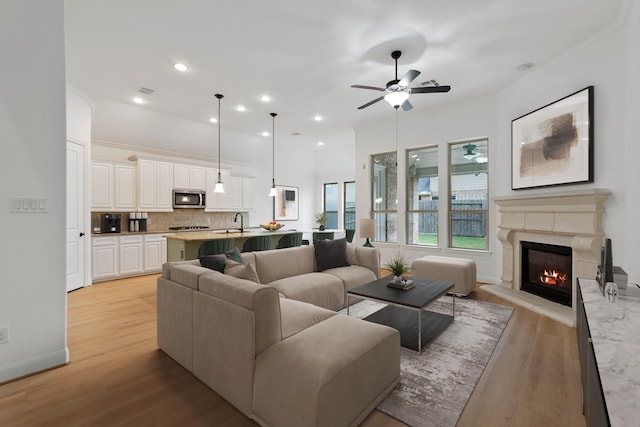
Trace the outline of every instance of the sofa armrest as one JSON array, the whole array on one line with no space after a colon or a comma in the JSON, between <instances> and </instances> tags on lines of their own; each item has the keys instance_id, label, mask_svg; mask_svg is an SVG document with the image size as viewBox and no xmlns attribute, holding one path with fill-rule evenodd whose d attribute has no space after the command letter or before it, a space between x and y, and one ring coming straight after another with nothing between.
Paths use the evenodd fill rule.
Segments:
<instances>
[{"instance_id":1,"label":"sofa armrest","mask_svg":"<svg viewBox=\"0 0 640 427\"><path fill-rule=\"evenodd\" d=\"M368 247L360 246L352 244L354 247L356 260L358 265L365 267L369 269L375 274L376 278L379 278L380 272L380 253L378 248L372 247Z\"/></svg>"}]
</instances>

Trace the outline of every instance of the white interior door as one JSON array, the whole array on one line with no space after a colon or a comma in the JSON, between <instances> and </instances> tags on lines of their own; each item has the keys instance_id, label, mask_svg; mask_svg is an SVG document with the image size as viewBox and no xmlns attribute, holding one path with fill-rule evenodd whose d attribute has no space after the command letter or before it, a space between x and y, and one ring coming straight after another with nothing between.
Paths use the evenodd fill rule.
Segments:
<instances>
[{"instance_id":1,"label":"white interior door","mask_svg":"<svg viewBox=\"0 0 640 427\"><path fill-rule=\"evenodd\" d=\"M86 228L86 210L85 191L86 179L85 156L85 148L83 144L72 141L67 141L67 191L66 260L67 292L83 287L86 274L86 248L87 243Z\"/></svg>"}]
</instances>

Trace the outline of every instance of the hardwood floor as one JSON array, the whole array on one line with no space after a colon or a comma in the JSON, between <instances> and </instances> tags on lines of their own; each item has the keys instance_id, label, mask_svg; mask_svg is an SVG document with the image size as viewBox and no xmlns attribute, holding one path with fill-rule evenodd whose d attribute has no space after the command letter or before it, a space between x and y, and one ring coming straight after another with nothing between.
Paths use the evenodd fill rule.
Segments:
<instances>
[{"instance_id":1,"label":"hardwood floor","mask_svg":"<svg viewBox=\"0 0 640 427\"><path fill-rule=\"evenodd\" d=\"M68 293L68 344L72 361L68 365L0 385L0 426L207 426L238 427L257 426L156 347L156 312L155 287L156 275L152 275L100 283ZM575 330L517 306L509 323L459 421L458 426L585 426L585 420L581 413L581 392ZM364 427L392 427L405 425L375 410L363 423ZM486 292L480 287L470 298L508 305L513 305Z\"/></svg>"}]
</instances>

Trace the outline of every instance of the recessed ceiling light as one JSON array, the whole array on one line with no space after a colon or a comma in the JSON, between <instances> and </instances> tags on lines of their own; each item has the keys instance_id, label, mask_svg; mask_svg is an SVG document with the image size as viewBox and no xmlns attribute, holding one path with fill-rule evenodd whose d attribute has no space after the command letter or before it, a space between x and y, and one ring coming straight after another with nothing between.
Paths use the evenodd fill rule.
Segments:
<instances>
[{"instance_id":1,"label":"recessed ceiling light","mask_svg":"<svg viewBox=\"0 0 640 427\"><path fill-rule=\"evenodd\" d=\"M323 146L324 144L324 142L320 141L316 144L319 146Z\"/></svg>"},{"instance_id":2,"label":"recessed ceiling light","mask_svg":"<svg viewBox=\"0 0 640 427\"><path fill-rule=\"evenodd\" d=\"M265 102L270 102L270 97L267 95L261 95L259 98L260 101Z\"/></svg>"},{"instance_id":3,"label":"recessed ceiling light","mask_svg":"<svg viewBox=\"0 0 640 427\"><path fill-rule=\"evenodd\" d=\"M213 123L217 123L218 122L217 118L213 117L212 116L209 120L209 122Z\"/></svg>"},{"instance_id":4,"label":"recessed ceiling light","mask_svg":"<svg viewBox=\"0 0 640 427\"><path fill-rule=\"evenodd\" d=\"M323 117L319 115L315 115L317 116L314 116L314 120L319 122L320 121L324 120L323 119Z\"/></svg>"},{"instance_id":5,"label":"recessed ceiling light","mask_svg":"<svg viewBox=\"0 0 640 427\"><path fill-rule=\"evenodd\" d=\"M269 132L267 131L263 131L261 135L264 137L268 137L269 136Z\"/></svg>"},{"instance_id":6,"label":"recessed ceiling light","mask_svg":"<svg viewBox=\"0 0 640 427\"><path fill-rule=\"evenodd\" d=\"M419 155L415 154L410 157L414 158L417 158L418 156Z\"/></svg>"},{"instance_id":7,"label":"recessed ceiling light","mask_svg":"<svg viewBox=\"0 0 640 427\"><path fill-rule=\"evenodd\" d=\"M240 112L244 112L246 111L246 107L242 105L238 105L236 108L237 111Z\"/></svg>"},{"instance_id":8,"label":"recessed ceiling light","mask_svg":"<svg viewBox=\"0 0 640 427\"><path fill-rule=\"evenodd\" d=\"M177 71L184 72L188 71L189 69L188 65L187 65L183 63L176 63L175 62L174 67Z\"/></svg>"},{"instance_id":9,"label":"recessed ceiling light","mask_svg":"<svg viewBox=\"0 0 640 427\"><path fill-rule=\"evenodd\" d=\"M132 98L132 101L137 104L144 104L145 102L144 98L138 97L137 96Z\"/></svg>"},{"instance_id":10,"label":"recessed ceiling light","mask_svg":"<svg viewBox=\"0 0 640 427\"><path fill-rule=\"evenodd\" d=\"M518 66L517 69L519 71L525 71L530 69L534 67L535 64L532 62L526 62L528 63L524 63Z\"/></svg>"}]
</instances>

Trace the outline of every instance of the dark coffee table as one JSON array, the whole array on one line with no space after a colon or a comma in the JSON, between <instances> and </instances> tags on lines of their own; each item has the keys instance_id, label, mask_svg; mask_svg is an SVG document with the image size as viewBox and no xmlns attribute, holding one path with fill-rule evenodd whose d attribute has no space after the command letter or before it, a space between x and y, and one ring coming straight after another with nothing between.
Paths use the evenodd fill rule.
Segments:
<instances>
[{"instance_id":1,"label":"dark coffee table","mask_svg":"<svg viewBox=\"0 0 640 427\"><path fill-rule=\"evenodd\" d=\"M411 278L415 285L412 289L406 290L396 289L386 286L393 278L385 277L347 291L347 300L351 295L374 301L388 304L386 307L368 316L365 320L393 327L401 332L401 346L420 352L432 342L454 321L455 313L455 295L453 294L452 314L450 315L425 310L426 307L454 288L454 284L450 283L418 278ZM347 314L349 314L349 307L347 303ZM417 310L417 320L415 314Z\"/></svg>"}]
</instances>

